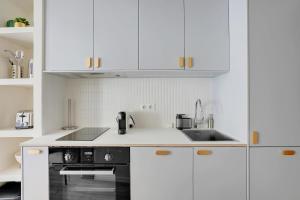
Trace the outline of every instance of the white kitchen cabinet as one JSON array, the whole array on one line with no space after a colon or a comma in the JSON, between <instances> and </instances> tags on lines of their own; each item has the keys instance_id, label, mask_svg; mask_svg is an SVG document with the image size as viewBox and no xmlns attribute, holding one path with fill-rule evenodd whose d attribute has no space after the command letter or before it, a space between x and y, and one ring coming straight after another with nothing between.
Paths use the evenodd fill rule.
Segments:
<instances>
[{"instance_id":1,"label":"white kitchen cabinet","mask_svg":"<svg viewBox=\"0 0 300 200\"><path fill-rule=\"evenodd\" d=\"M48 175L49 177L48 168L48 147L22 147L22 169L23 173L22 192L22 200L49 200L49 180Z\"/></svg>"},{"instance_id":2,"label":"white kitchen cabinet","mask_svg":"<svg viewBox=\"0 0 300 200\"><path fill-rule=\"evenodd\" d=\"M300 175L299 171L300 167L300 147L254 147L250 149L250 200L281 200L285 199L292 200L300 200L300 192L299 188L300 180Z\"/></svg>"},{"instance_id":3,"label":"white kitchen cabinet","mask_svg":"<svg viewBox=\"0 0 300 200\"><path fill-rule=\"evenodd\" d=\"M94 0L94 48L95 66L95 70L137 70L138 68L138 0Z\"/></svg>"},{"instance_id":4,"label":"white kitchen cabinet","mask_svg":"<svg viewBox=\"0 0 300 200\"><path fill-rule=\"evenodd\" d=\"M229 4L228 0L185 0L185 42L186 64L186 69L193 70L229 70L229 54L230 50L229 45Z\"/></svg>"},{"instance_id":5,"label":"white kitchen cabinet","mask_svg":"<svg viewBox=\"0 0 300 200\"><path fill-rule=\"evenodd\" d=\"M202 148L194 148L194 200L222 200L220 199L229 200L246 200L246 196L247 180L246 182L247 172L246 161L247 157L246 148L244 147L204 147Z\"/></svg>"},{"instance_id":6,"label":"white kitchen cabinet","mask_svg":"<svg viewBox=\"0 0 300 200\"><path fill-rule=\"evenodd\" d=\"M137 147L135 148L131 148L131 199L135 200L193 200L193 182L192 184L193 176L193 148L157 148Z\"/></svg>"},{"instance_id":7,"label":"white kitchen cabinet","mask_svg":"<svg viewBox=\"0 0 300 200\"><path fill-rule=\"evenodd\" d=\"M146 70L177 70L184 69L183 59L184 57L184 4L183 0L139 0L139 69Z\"/></svg>"},{"instance_id":8,"label":"white kitchen cabinet","mask_svg":"<svg viewBox=\"0 0 300 200\"><path fill-rule=\"evenodd\" d=\"M47 71L78 71L92 70L93 44L93 0L46 0L45 3L45 63Z\"/></svg>"},{"instance_id":9,"label":"white kitchen cabinet","mask_svg":"<svg viewBox=\"0 0 300 200\"><path fill-rule=\"evenodd\" d=\"M300 6L300 1L296 0L260 0L249 0L249 31L250 61L250 124L252 145L259 146L300 146L300 136L299 132L300 128L300 80L299 76L300 72L300 58L299 54L300 50L300 28L299 24L300 14L299 10Z\"/></svg>"}]
</instances>

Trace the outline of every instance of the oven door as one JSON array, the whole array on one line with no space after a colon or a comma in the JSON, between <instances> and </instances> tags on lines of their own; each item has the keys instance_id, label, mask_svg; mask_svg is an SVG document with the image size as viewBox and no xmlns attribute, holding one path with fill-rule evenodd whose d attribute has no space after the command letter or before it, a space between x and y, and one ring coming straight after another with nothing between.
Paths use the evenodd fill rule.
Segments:
<instances>
[{"instance_id":1,"label":"oven door","mask_svg":"<svg viewBox=\"0 0 300 200\"><path fill-rule=\"evenodd\" d=\"M87 167L81 166L54 166L50 168L50 200L86 200L84 199L93 200L116 200L117 198L116 182L117 180L115 172L116 171L115 167L101 167L91 166Z\"/></svg>"}]
</instances>

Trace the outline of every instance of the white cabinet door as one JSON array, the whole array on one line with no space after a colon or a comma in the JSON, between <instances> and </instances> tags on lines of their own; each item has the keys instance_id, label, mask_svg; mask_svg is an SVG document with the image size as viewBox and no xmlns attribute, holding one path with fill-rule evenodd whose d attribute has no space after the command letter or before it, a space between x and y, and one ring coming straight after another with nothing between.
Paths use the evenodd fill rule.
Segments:
<instances>
[{"instance_id":1,"label":"white cabinet door","mask_svg":"<svg viewBox=\"0 0 300 200\"><path fill-rule=\"evenodd\" d=\"M300 16L300 1L298 0L283 0L249 0L249 13L250 71L250 123L251 131L258 131L259 135L258 146L300 146L300 102L300 41L299 37L300 33L300 26L299 22Z\"/></svg>"},{"instance_id":2,"label":"white cabinet door","mask_svg":"<svg viewBox=\"0 0 300 200\"><path fill-rule=\"evenodd\" d=\"M22 188L22 200L49 200L49 180L48 175L49 177L48 168L48 147L22 147L22 160L23 158L22 165L23 177Z\"/></svg>"},{"instance_id":3,"label":"white cabinet door","mask_svg":"<svg viewBox=\"0 0 300 200\"><path fill-rule=\"evenodd\" d=\"M88 68L87 65L88 58L93 57L93 0L45 0L45 60L46 70L51 71L60 71L91 70L94 68Z\"/></svg>"},{"instance_id":4,"label":"white cabinet door","mask_svg":"<svg viewBox=\"0 0 300 200\"><path fill-rule=\"evenodd\" d=\"M131 199L134 200L193 200L192 168L193 156L192 148L151 148L138 147L134 148L131 148Z\"/></svg>"},{"instance_id":5,"label":"white cabinet door","mask_svg":"<svg viewBox=\"0 0 300 200\"><path fill-rule=\"evenodd\" d=\"M247 157L246 148L240 147L214 147L210 148L194 148L194 200L246 200L246 196L247 180L246 182L247 172L246 161Z\"/></svg>"},{"instance_id":6,"label":"white cabinet door","mask_svg":"<svg viewBox=\"0 0 300 200\"><path fill-rule=\"evenodd\" d=\"M262 148L258 147L250 148L250 200L281 200L285 199L290 200L300 200L300 192L299 188L300 182L300 175L299 171L300 167L300 147L286 147L288 148L280 147L266 147ZM285 154L295 154L296 155L282 155Z\"/></svg>"},{"instance_id":7,"label":"white cabinet door","mask_svg":"<svg viewBox=\"0 0 300 200\"><path fill-rule=\"evenodd\" d=\"M138 70L138 0L94 0L94 54L96 63L95 69L100 70L109 70L113 69L126 70Z\"/></svg>"},{"instance_id":8,"label":"white cabinet door","mask_svg":"<svg viewBox=\"0 0 300 200\"><path fill-rule=\"evenodd\" d=\"M180 57L184 57L184 5L183 0L139 0L139 68L148 70L155 69L184 69L179 66Z\"/></svg>"},{"instance_id":9,"label":"white cabinet door","mask_svg":"<svg viewBox=\"0 0 300 200\"><path fill-rule=\"evenodd\" d=\"M229 4L228 0L185 0L185 22L186 54L186 67L190 70L229 70L229 31Z\"/></svg>"}]
</instances>

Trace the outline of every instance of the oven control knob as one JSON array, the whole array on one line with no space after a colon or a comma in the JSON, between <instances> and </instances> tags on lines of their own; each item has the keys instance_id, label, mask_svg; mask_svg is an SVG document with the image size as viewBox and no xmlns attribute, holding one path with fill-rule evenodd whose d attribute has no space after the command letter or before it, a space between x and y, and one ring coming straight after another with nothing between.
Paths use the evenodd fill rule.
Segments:
<instances>
[{"instance_id":1,"label":"oven control knob","mask_svg":"<svg viewBox=\"0 0 300 200\"><path fill-rule=\"evenodd\" d=\"M64 158L65 162L71 162L73 160L73 156L72 153L68 152L66 154L65 152Z\"/></svg>"},{"instance_id":2,"label":"oven control knob","mask_svg":"<svg viewBox=\"0 0 300 200\"><path fill-rule=\"evenodd\" d=\"M105 153L104 160L108 162L112 160L112 155L108 153L106 155Z\"/></svg>"}]
</instances>

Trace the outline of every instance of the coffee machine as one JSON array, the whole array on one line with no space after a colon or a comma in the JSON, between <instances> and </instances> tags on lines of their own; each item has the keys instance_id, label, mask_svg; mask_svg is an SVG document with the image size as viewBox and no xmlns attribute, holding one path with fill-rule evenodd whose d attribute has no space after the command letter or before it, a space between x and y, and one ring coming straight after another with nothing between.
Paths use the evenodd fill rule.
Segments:
<instances>
[{"instance_id":1,"label":"coffee machine","mask_svg":"<svg viewBox=\"0 0 300 200\"><path fill-rule=\"evenodd\" d=\"M118 133L122 135L126 133L129 128L133 128L135 124L135 122L132 116L129 114L125 112L119 112L117 117L118 129Z\"/></svg>"}]
</instances>

